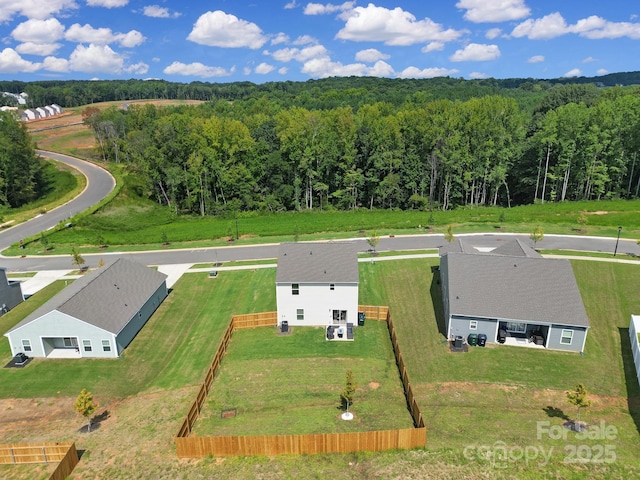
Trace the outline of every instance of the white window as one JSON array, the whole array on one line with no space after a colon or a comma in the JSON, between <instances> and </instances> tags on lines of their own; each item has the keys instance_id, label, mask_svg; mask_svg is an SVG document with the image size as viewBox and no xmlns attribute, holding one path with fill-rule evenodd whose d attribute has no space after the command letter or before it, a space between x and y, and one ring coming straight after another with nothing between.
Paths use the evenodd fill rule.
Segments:
<instances>
[{"instance_id":1,"label":"white window","mask_svg":"<svg viewBox=\"0 0 640 480\"><path fill-rule=\"evenodd\" d=\"M472 330L476 330L478 325L478 321L476 320L471 320L469 325L469 329Z\"/></svg>"},{"instance_id":2,"label":"white window","mask_svg":"<svg viewBox=\"0 0 640 480\"><path fill-rule=\"evenodd\" d=\"M300 321L304 320L304 309L297 309L297 320Z\"/></svg>"},{"instance_id":3,"label":"white window","mask_svg":"<svg viewBox=\"0 0 640 480\"><path fill-rule=\"evenodd\" d=\"M512 322L507 322L507 331L517 333L525 333L526 331L526 323Z\"/></svg>"},{"instance_id":4,"label":"white window","mask_svg":"<svg viewBox=\"0 0 640 480\"><path fill-rule=\"evenodd\" d=\"M91 352L92 350L91 340L84 340L82 341L83 345L83 350L86 352Z\"/></svg>"},{"instance_id":5,"label":"white window","mask_svg":"<svg viewBox=\"0 0 640 480\"><path fill-rule=\"evenodd\" d=\"M109 340L102 340L102 347L104 352L110 352L111 350L111 345Z\"/></svg>"},{"instance_id":6,"label":"white window","mask_svg":"<svg viewBox=\"0 0 640 480\"><path fill-rule=\"evenodd\" d=\"M292 295L299 295L299 284L292 284Z\"/></svg>"},{"instance_id":7,"label":"white window","mask_svg":"<svg viewBox=\"0 0 640 480\"><path fill-rule=\"evenodd\" d=\"M77 340L76 338L68 337L63 337L63 344L65 348L70 348L77 347Z\"/></svg>"},{"instance_id":8,"label":"white window","mask_svg":"<svg viewBox=\"0 0 640 480\"><path fill-rule=\"evenodd\" d=\"M26 339L23 339L22 341L22 345L24 352L31 352L32 350L31 343L30 345L30 340Z\"/></svg>"},{"instance_id":9,"label":"white window","mask_svg":"<svg viewBox=\"0 0 640 480\"><path fill-rule=\"evenodd\" d=\"M564 345L571 345L574 331L572 330L567 329L563 329L561 333L560 343Z\"/></svg>"}]
</instances>

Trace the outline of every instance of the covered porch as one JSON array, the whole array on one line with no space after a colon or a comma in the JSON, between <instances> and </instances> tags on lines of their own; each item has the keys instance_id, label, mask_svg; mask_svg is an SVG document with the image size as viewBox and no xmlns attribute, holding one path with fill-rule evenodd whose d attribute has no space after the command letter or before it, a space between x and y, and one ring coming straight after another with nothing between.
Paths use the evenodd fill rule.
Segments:
<instances>
[{"instance_id":1,"label":"covered porch","mask_svg":"<svg viewBox=\"0 0 640 480\"><path fill-rule=\"evenodd\" d=\"M63 358L82 358L77 337L43 337L42 340L43 346L43 350L45 353L46 358L60 359Z\"/></svg>"},{"instance_id":2,"label":"covered porch","mask_svg":"<svg viewBox=\"0 0 640 480\"><path fill-rule=\"evenodd\" d=\"M549 326L535 323L518 322L510 321L500 321L498 325L498 329L496 341L501 344L516 346L535 348L546 348L548 343L549 333Z\"/></svg>"}]
</instances>

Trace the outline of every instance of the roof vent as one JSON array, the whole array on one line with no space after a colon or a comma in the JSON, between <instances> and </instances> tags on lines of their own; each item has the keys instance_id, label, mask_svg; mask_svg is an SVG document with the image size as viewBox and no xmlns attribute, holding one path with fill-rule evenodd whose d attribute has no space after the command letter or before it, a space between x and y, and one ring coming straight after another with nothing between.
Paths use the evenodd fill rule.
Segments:
<instances>
[{"instance_id":1,"label":"roof vent","mask_svg":"<svg viewBox=\"0 0 640 480\"><path fill-rule=\"evenodd\" d=\"M517 267L517 264L512 265L515 267Z\"/></svg>"}]
</instances>

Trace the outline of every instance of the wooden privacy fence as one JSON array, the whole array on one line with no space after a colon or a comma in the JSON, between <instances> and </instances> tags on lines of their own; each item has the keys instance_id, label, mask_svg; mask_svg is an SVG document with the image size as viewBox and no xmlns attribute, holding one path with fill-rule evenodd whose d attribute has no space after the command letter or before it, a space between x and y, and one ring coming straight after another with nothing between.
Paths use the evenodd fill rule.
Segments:
<instances>
[{"instance_id":1,"label":"wooden privacy fence","mask_svg":"<svg viewBox=\"0 0 640 480\"><path fill-rule=\"evenodd\" d=\"M345 453L361 451L380 451L396 449L407 449L424 447L426 443L426 428L362 432L321 434L260 436L193 437L189 438L176 438L176 446L178 458L200 458L209 455L221 456L248 455L312 454L325 453Z\"/></svg>"},{"instance_id":2,"label":"wooden privacy fence","mask_svg":"<svg viewBox=\"0 0 640 480\"><path fill-rule=\"evenodd\" d=\"M262 326L275 326L277 323L277 312L264 312L262 313L239 315L234 315L229 323L208 370L196 398L191 406L185 419L177 435L178 438L189 436L210 390L212 384L234 330L238 329Z\"/></svg>"},{"instance_id":3,"label":"wooden privacy fence","mask_svg":"<svg viewBox=\"0 0 640 480\"><path fill-rule=\"evenodd\" d=\"M58 465L50 477L50 480L63 480L69 476L79 461L75 443L69 442L63 443L18 444L10 444L0 445L0 464L17 464L40 463L58 463Z\"/></svg>"},{"instance_id":4,"label":"wooden privacy fence","mask_svg":"<svg viewBox=\"0 0 640 480\"><path fill-rule=\"evenodd\" d=\"M397 340L389 308L385 306L359 305L359 312L364 312L366 319L386 321L407 403L416 428L408 429L362 432L322 434L201 437L189 437L191 432L209 392L232 335L235 329L277 325L277 312L270 312L233 316L227 328L216 353L206 374L205 379L175 439L177 456L181 458L199 458L209 456L303 454L332 453L344 453L360 451L375 451L418 448L426 446L426 430L422 414L414 396Z\"/></svg>"}]
</instances>

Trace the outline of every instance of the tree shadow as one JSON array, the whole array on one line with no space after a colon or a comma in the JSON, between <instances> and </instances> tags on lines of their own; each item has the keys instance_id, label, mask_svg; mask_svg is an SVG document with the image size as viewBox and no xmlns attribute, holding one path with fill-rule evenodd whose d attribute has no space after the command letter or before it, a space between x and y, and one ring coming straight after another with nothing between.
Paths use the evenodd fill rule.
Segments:
<instances>
[{"instance_id":1,"label":"tree shadow","mask_svg":"<svg viewBox=\"0 0 640 480\"><path fill-rule=\"evenodd\" d=\"M446 339L446 328L444 316L444 310L442 296L441 280L439 266L431 266L432 278L430 289L430 293L435 314L438 330Z\"/></svg>"},{"instance_id":2,"label":"tree shadow","mask_svg":"<svg viewBox=\"0 0 640 480\"><path fill-rule=\"evenodd\" d=\"M627 395L628 411L634 422L639 433L640 431L640 387L634 362L633 355L629 333L629 328L618 328L620 337L621 350Z\"/></svg>"},{"instance_id":3,"label":"tree shadow","mask_svg":"<svg viewBox=\"0 0 640 480\"><path fill-rule=\"evenodd\" d=\"M92 417L90 427L88 423L79 428L78 431L80 433L89 433L93 432L97 430L101 427L101 423L110 417L110 413L108 410L104 410L101 414L96 416Z\"/></svg>"},{"instance_id":4,"label":"tree shadow","mask_svg":"<svg viewBox=\"0 0 640 480\"><path fill-rule=\"evenodd\" d=\"M543 408L543 410L550 418L560 418L564 420L569 421L570 419L563 411L562 409L552 406L547 406Z\"/></svg>"}]
</instances>

